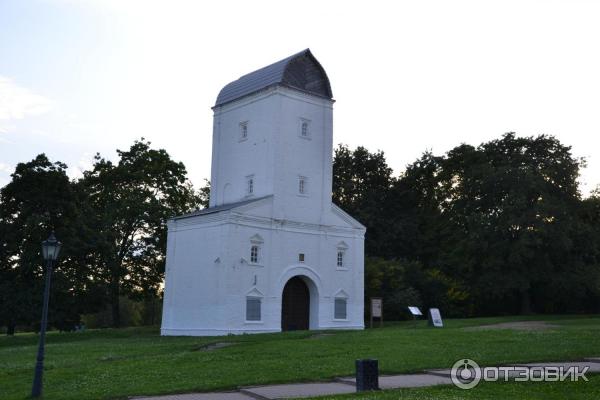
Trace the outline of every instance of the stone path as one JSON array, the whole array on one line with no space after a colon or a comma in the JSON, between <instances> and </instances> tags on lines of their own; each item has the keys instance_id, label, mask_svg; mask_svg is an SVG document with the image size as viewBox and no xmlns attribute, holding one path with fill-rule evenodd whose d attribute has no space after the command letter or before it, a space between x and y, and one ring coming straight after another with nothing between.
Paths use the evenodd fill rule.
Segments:
<instances>
[{"instance_id":1,"label":"stone path","mask_svg":"<svg viewBox=\"0 0 600 400\"><path fill-rule=\"evenodd\" d=\"M305 397L313 397L327 395L347 394L356 392L355 387L348 384L334 382L314 383L296 384L282 385L262 386L258 387L241 389L242 393L246 394L258 399L281 399Z\"/></svg>"},{"instance_id":2,"label":"stone path","mask_svg":"<svg viewBox=\"0 0 600 400\"><path fill-rule=\"evenodd\" d=\"M407 388L416 387L432 386L440 384L452 384L450 376L441 376L427 373L425 374L412 374L402 375L380 376L379 379L379 385L381 389ZM353 385L353 390L356 380L353 376L348 378L339 378L338 381Z\"/></svg>"},{"instance_id":3,"label":"stone path","mask_svg":"<svg viewBox=\"0 0 600 400\"><path fill-rule=\"evenodd\" d=\"M463 328L464 330L469 331L492 330L504 329L523 330L529 331L532 330L543 330L555 328L559 328L559 326L554 324L549 323L544 321L521 321L519 322L510 322L500 323L488 325L483 325L471 327Z\"/></svg>"},{"instance_id":4,"label":"stone path","mask_svg":"<svg viewBox=\"0 0 600 400\"><path fill-rule=\"evenodd\" d=\"M222 392L187 394L148 397L133 397L137 400L250 400L254 399L263 400L270 400L296 398L355 393L355 377L341 377L332 382L304 383L259 386L253 387L245 387L235 392ZM452 383L450 377L450 369L432 369L420 374L391 375L387 376L383 375L379 377L379 384L381 389L409 388L439 385ZM576 366L580 367L589 366L588 373L600 373L600 358L587 358L582 361L568 362L511 364L515 366L540 367L549 366L560 366L567 367Z\"/></svg>"}]
</instances>

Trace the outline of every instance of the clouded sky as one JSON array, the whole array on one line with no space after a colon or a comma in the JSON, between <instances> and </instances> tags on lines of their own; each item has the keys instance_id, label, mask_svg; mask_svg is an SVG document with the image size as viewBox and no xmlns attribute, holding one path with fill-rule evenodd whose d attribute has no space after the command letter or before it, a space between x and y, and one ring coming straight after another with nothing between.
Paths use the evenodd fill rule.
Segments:
<instances>
[{"instance_id":1,"label":"clouded sky","mask_svg":"<svg viewBox=\"0 0 600 400\"><path fill-rule=\"evenodd\" d=\"M447 1L254 1L0 0L0 186L8 182L15 165L44 151L51 159L68 163L73 178L89 167L95 152L115 159L115 148L127 149L136 138L145 137L186 165L191 179L198 187L210 174L212 106L221 87L240 76L309 47L327 71L336 101L334 116L334 142L383 150L396 174L428 148L440 154L463 142L476 145L512 130L521 135L551 134L572 147L575 156L587 158L588 164L581 177L583 194L600 183L600 2L591 0Z\"/></svg>"}]
</instances>

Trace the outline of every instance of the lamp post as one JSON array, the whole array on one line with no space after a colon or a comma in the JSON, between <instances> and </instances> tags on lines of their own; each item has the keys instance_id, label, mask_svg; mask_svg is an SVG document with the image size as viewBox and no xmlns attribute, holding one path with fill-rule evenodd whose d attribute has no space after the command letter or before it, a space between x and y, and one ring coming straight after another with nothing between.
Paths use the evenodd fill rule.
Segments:
<instances>
[{"instance_id":1,"label":"lamp post","mask_svg":"<svg viewBox=\"0 0 600 400\"><path fill-rule=\"evenodd\" d=\"M42 384L43 368L44 354L45 336L47 324L47 320L49 297L52 270L54 262L57 260L62 244L56 238L53 231L48 238L48 239L42 242L42 254L47 266L43 305L42 317L40 331L40 337L34 379L32 389L32 397L35 398L40 397L42 390Z\"/></svg>"}]
</instances>

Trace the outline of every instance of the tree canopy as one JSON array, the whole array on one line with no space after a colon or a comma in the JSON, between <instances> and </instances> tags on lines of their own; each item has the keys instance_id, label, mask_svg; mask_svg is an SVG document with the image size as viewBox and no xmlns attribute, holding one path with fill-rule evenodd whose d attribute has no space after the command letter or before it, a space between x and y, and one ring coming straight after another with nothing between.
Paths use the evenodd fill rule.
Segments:
<instances>
[{"instance_id":1,"label":"tree canopy","mask_svg":"<svg viewBox=\"0 0 600 400\"><path fill-rule=\"evenodd\" d=\"M334 198L367 225L366 255L396 260L402 264L417 262L422 273L407 277L406 286L417 290L424 302L435 307L443 304L461 314L478 314L593 311L597 309L600 292L600 268L598 254L598 195L582 200L577 181L582 162L571 154L571 149L550 136L518 137L512 132L478 146L459 145L441 157L426 152L397 178L385 173L387 165L383 153L365 154L362 148L352 151L342 147L336 152ZM384 264L367 259L367 269ZM397 294L387 293L387 299L397 298ZM379 295L386 291L384 284L379 289ZM444 293L430 291L435 286ZM369 164L363 160L378 160ZM362 192L354 186L363 186Z\"/></svg>"},{"instance_id":2,"label":"tree canopy","mask_svg":"<svg viewBox=\"0 0 600 400\"><path fill-rule=\"evenodd\" d=\"M343 145L336 147L333 164L333 201L366 225L366 302L370 296L383 296L387 318L404 318L407 305L437 306L447 315L488 315L522 312L598 312L600 305L600 188L584 199L579 192L577 180L584 161L573 156L570 148L551 136L522 137L509 133L478 146L462 144L439 156L427 151L395 177L382 151L370 152L362 146L353 150ZM118 150L115 162L97 154L92 167L78 179L68 179L66 165L41 154L29 162L17 164L11 181L0 190L0 322L10 335L17 326L37 327L42 299L44 269L39 244L54 230L64 246L54 272L51 294L50 325L60 329L70 329L78 323L82 314L110 310L110 320L113 326L121 325L123 304L144 299L152 304L152 314L161 294L166 250L167 219L208 205L211 184L207 180L197 192L189 182L185 166L142 138L126 150Z\"/></svg>"},{"instance_id":3,"label":"tree canopy","mask_svg":"<svg viewBox=\"0 0 600 400\"><path fill-rule=\"evenodd\" d=\"M156 294L163 279L166 248L166 222L169 218L191 211L199 206L200 199L187 179L187 171L182 163L173 161L165 150L150 149L150 143L143 140L135 142L128 151L117 150L119 161L115 164L97 155L92 169L85 172L80 184L87 195L92 214L87 217L96 232L95 253L97 278L106 284L112 309L113 325L120 326L119 298L122 294L144 296Z\"/></svg>"},{"instance_id":4,"label":"tree canopy","mask_svg":"<svg viewBox=\"0 0 600 400\"><path fill-rule=\"evenodd\" d=\"M17 324L32 325L38 321L43 288L44 269L40 253L40 244L53 229L64 245L52 280L50 324L60 328L71 329L79 320L81 314L100 310L110 303L112 310L112 324L120 326L120 297L125 296L137 298L158 296L163 278L166 246L166 222L170 217L194 210L199 206L201 198L191 187L184 164L172 160L165 150L152 149L149 142L142 139L125 151L117 150L118 162L114 163L96 154L94 166L80 180L69 180L66 174L67 165L59 162L51 163L43 153L30 162L17 165L11 182L0 190L0 233L3 239L0 250L0 324L5 325L12 332Z\"/></svg>"}]
</instances>

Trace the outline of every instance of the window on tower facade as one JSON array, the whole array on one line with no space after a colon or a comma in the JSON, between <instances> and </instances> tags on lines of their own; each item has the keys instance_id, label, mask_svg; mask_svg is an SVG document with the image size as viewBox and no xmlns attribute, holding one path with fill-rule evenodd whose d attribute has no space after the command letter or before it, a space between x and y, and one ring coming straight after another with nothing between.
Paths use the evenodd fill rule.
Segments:
<instances>
[{"instance_id":1,"label":"window on tower facade","mask_svg":"<svg viewBox=\"0 0 600 400\"><path fill-rule=\"evenodd\" d=\"M250 175L246 177L246 195L249 196L253 195L254 194L255 186L255 182L254 175Z\"/></svg>"},{"instance_id":2,"label":"window on tower facade","mask_svg":"<svg viewBox=\"0 0 600 400\"><path fill-rule=\"evenodd\" d=\"M248 135L248 122L246 121L240 123L240 141L245 140L247 139Z\"/></svg>"},{"instance_id":3,"label":"window on tower facade","mask_svg":"<svg viewBox=\"0 0 600 400\"><path fill-rule=\"evenodd\" d=\"M311 135L310 122L310 120L304 118L300 118L300 123L299 136L302 138L306 139L310 139Z\"/></svg>"},{"instance_id":4,"label":"window on tower facade","mask_svg":"<svg viewBox=\"0 0 600 400\"><path fill-rule=\"evenodd\" d=\"M343 268L344 266L344 251L340 250L338 250L337 255L337 267L339 268Z\"/></svg>"},{"instance_id":5,"label":"window on tower facade","mask_svg":"<svg viewBox=\"0 0 600 400\"><path fill-rule=\"evenodd\" d=\"M298 194L302 195L306 195L308 192L308 180L307 178L303 176L299 176L298 181Z\"/></svg>"},{"instance_id":6,"label":"window on tower facade","mask_svg":"<svg viewBox=\"0 0 600 400\"><path fill-rule=\"evenodd\" d=\"M250 258L250 262L255 264L258 263L259 255L259 246L257 245L252 245L251 247Z\"/></svg>"}]
</instances>

